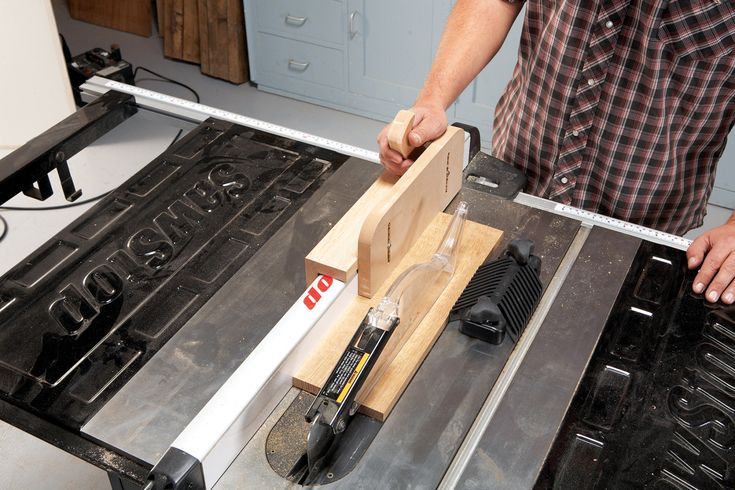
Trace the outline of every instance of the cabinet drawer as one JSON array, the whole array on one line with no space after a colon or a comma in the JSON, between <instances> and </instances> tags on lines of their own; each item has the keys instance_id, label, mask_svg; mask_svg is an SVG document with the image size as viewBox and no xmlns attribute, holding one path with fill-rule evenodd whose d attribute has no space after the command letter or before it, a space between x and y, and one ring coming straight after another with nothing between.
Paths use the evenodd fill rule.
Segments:
<instances>
[{"instance_id":1,"label":"cabinet drawer","mask_svg":"<svg viewBox=\"0 0 735 490\"><path fill-rule=\"evenodd\" d=\"M263 33L257 33L258 53L257 57L260 79L277 79L284 77L310 82L337 88L344 88L344 82L343 69L344 65L343 54L341 50L324 47Z\"/></svg>"},{"instance_id":2,"label":"cabinet drawer","mask_svg":"<svg viewBox=\"0 0 735 490\"><path fill-rule=\"evenodd\" d=\"M343 14L343 4L336 0L268 0L257 3L255 20L257 28L260 31L286 35L293 38L328 42L342 45L345 29L345 22Z\"/></svg>"}]
</instances>

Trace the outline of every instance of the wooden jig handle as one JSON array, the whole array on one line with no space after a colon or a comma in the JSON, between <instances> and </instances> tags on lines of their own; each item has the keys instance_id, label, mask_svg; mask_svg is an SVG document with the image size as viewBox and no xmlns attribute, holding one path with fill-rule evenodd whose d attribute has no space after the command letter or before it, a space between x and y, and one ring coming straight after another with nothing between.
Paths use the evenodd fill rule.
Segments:
<instances>
[{"instance_id":1,"label":"wooden jig handle","mask_svg":"<svg viewBox=\"0 0 735 490\"><path fill-rule=\"evenodd\" d=\"M400 110L396 115L389 128L387 136L389 147L398 152L406 159L413 149L408 140L408 136L413 127L415 115L412 111L406 110Z\"/></svg>"}]
</instances>

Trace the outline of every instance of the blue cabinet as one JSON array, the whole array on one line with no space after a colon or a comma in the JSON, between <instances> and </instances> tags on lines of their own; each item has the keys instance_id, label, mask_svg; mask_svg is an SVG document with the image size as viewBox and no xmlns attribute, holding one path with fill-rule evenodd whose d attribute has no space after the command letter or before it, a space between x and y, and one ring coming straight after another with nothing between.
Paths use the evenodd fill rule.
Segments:
<instances>
[{"instance_id":1,"label":"blue cabinet","mask_svg":"<svg viewBox=\"0 0 735 490\"><path fill-rule=\"evenodd\" d=\"M451 6L449 0L244 0L251 78L262 90L288 96L386 121L392 119L396 112L411 105L417 96L429 69Z\"/></svg>"},{"instance_id":2,"label":"blue cabinet","mask_svg":"<svg viewBox=\"0 0 735 490\"><path fill-rule=\"evenodd\" d=\"M410 106L416 98L432 63L449 10L449 2L418 0L403 1L387 0L348 0L348 35L349 91L354 94L378 99L392 103L401 109ZM389 118L394 114L385 114Z\"/></svg>"},{"instance_id":3,"label":"blue cabinet","mask_svg":"<svg viewBox=\"0 0 735 490\"><path fill-rule=\"evenodd\" d=\"M385 121L392 119L396 112L413 104L429 70L453 2L448 0L246 0L245 5L251 76L261 90L292 97ZM481 127L483 148L489 149L494 106L511 74L515 62L521 23L519 19L498 55L448 111L450 122L455 120Z\"/></svg>"}]
</instances>

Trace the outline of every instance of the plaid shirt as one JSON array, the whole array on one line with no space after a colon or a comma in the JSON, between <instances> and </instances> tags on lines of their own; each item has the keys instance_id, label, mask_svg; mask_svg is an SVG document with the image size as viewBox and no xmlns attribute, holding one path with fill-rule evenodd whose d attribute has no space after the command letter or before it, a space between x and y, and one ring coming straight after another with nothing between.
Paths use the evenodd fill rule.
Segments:
<instances>
[{"instance_id":1,"label":"plaid shirt","mask_svg":"<svg viewBox=\"0 0 735 490\"><path fill-rule=\"evenodd\" d=\"M681 235L702 223L714 179L716 165L735 120L735 0L528 0L518 59L513 76L496 108L493 139L493 154L520 167L528 176L527 192L570 205Z\"/></svg>"}]
</instances>

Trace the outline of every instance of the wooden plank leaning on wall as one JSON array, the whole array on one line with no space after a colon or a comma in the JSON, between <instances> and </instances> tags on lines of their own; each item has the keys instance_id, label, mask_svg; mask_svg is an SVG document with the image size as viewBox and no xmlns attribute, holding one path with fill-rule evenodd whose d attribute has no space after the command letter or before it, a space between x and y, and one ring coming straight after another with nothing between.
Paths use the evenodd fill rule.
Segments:
<instances>
[{"instance_id":1,"label":"wooden plank leaning on wall","mask_svg":"<svg viewBox=\"0 0 735 490\"><path fill-rule=\"evenodd\" d=\"M248 62L245 36L244 9L242 0L155 0L159 34L163 37L164 55L169 58L200 64L202 73L236 83L243 83L249 80ZM72 18L145 36L151 36L151 0L69 0L69 10Z\"/></svg>"},{"instance_id":2,"label":"wooden plank leaning on wall","mask_svg":"<svg viewBox=\"0 0 735 490\"><path fill-rule=\"evenodd\" d=\"M199 30L201 46L201 67L202 73L236 83L243 83L249 80L249 75L247 53L245 41L245 27L243 5L242 0L198 0L199 12Z\"/></svg>"},{"instance_id":3,"label":"wooden plank leaning on wall","mask_svg":"<svg viewBox=\"0 0 735 490\"><path fill-rule=\"evenodd\" d=\"M249 73L245 40L243 3L239 0L156 0L159 19L159 31L164 39L164 54L168 57L201 64L202 73L236 83L243 83L249 80Z\"/></svg>"},{"instance_id":4,"label":"wooden plank leaning on wall","mask_svg":"<svg viewBox=\"0 0 735 490\"><path fill-rule=\"evenodd\" d=\"M68 0L69 11L72 18L83 21L147 37L151 36L151 0L129 0L125 1L103 0Z\"/></svg>"},{"instance_id":5,"label":"wooden plank leaning on wall","mask_svg":"<svg viewBox=\"0 0 735 490\"><path fill-rule=\"evenodd\" d=\"M200 48L199 21L198 4L197 0L157 0L157 10L159 18L159 32L163 38L164 54L167 57L200 64Z\"/></svg>"}]
</instances>

